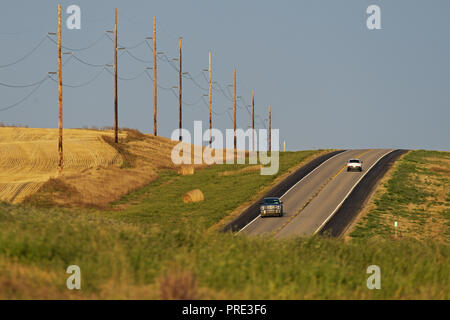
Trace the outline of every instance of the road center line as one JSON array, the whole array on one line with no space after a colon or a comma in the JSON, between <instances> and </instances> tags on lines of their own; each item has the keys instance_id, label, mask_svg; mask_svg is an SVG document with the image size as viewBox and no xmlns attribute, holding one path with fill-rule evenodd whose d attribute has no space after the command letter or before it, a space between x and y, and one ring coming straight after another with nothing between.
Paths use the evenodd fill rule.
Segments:
<instances>
[{"instance_id":1,"label":"road center line","mask_svg":"<svg viewBox=\"0 0 450 320\"><path fill-rule=\"evenodd\" d=\"M337 211L348 197L354 189L364 177L372 168L375 165L383 158L388 154L396 150L390 150L377 159L371 167L367 170L365 172L358 180L346 195L344 198L333 211L321 225L316 230L313 234L314 235L318 233Z\"/></svg>"},{"instance_id":2,"label":"road center line","mask_svg":"<svg viewBox=\"0 0 450 320\"><path fill-rule=\"evenodd\" d=\"M345 151L341 153L339 153L333 156L326 160L318 166L305 176L296 183L283 194L280 198L280 199L284 196L292 189L303 180L305 179L315 171L318 169L328 161L341 154L345 153ZM237 232L236 234L238 234L250 225L259 218L260 218L260 215L259 215L256 217L250 222Z\"/></svg>"},{"instance_id":3,"label":"road center line","mask_svg":"<svg viewBox=\"0 0 450 320\"><path fill-rule=\"evenodd\" d=\"M273 233L273 237L277 234L288 224L304 210L319 194L331 181L341 174L346 167L345 165L344 167L340 168L337 172L318 188L312 196L298 209L294 215L290 216L288 220L281 226L275 231ZM370 149L367 150L357 155L356 158L358 158L372 150Z\"/></svg>"}]
</instances>

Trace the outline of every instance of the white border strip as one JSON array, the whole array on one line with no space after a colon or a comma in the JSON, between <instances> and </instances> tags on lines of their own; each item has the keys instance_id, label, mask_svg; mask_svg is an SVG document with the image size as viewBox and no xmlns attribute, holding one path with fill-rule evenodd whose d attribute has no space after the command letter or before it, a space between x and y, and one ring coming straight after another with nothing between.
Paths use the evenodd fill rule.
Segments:
<instances>
[{"instance_id":1,"label":"white border strip","mask_svg":"<svg viewBox=\"0 0 450 320\"><path fill-rule=\"evenodd\" d=\"M301 179L290 188L281 196L280 195L280 199L286 195L292 189L299 183L303 180L305 179L315 171L318 169L327 162L337 156L343 154L348 151L352 151L350 150L346 150L343 152L341 152L331 157L323 162L309 173ZM259 218L260 218L260 215L259 215L238 231L237 234L241 232L242 231Z\"/></svg>"},{"instance_id":2,"label":"white border strip","mask_svg":"<svg viewBox=\"0 0 450 320\"><path fill-rule=\"evenodd\" d=\"M342 205L345 200L347 199L354 189L369 171L383 158L390 153L391 153L398 149L393 149L384 154L367 170L365 172L346 195L344 198L333 211L327 218L312 235L316 235L323 227L334 215Z\"/></svg>"}]
</instances>

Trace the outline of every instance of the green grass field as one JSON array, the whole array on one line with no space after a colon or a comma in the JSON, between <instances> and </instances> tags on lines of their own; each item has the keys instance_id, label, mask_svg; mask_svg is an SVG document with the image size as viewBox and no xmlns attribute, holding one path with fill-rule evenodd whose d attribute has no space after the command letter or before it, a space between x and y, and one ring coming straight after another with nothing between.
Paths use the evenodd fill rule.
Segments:
<instances>
[{"instance_id":1,"label":"green grass field","mask_svg":"<svg viewBox=\"0 0 450 320\"><path fill-rule=\"evenodd\" d=\"M450 276L449 247L446 243L424 239L405 238L394 240L389 238L342 240L319 238L276 240L268 238L251 238L211 230L212 227L237 207L273 181L274 176L262 176L256 171L218 177L219 172L240 169L242 165L218 165L201 170L190 176L180 176L171 171L160 172L159 178L147 186L126 196L105 211L69 208L41 208L19 205L0 204L0 298L119 298L155 299L168 298L215 299L344 299L429 298L446 299L450 298L448 282ZM281 153L279 175L317 151ZM74 292L66 289L66 267L75 264L81 267L82 289ZM368 290L366 268L373 263L381 267L381 290ZM185 191L200 188L205 194L205 202L185 204L181 200Z\"/></svg>"},{"instance_id":2,"label":"green grass field","mask_svg":"<svg viewBox=\"0 0 450 320\"><path fill-rule=\"evenodd\" d=\"M385 184L375 198L373 208L364 216L351 234L354 238L367 238L376 236L389 237L395 237L394 222L398 222L397 237L413 237L419 239L429 238L450 243L450 152L443 152L418 150L407 153L395 166L392 176Z\"/></svg>"}]
</instances>

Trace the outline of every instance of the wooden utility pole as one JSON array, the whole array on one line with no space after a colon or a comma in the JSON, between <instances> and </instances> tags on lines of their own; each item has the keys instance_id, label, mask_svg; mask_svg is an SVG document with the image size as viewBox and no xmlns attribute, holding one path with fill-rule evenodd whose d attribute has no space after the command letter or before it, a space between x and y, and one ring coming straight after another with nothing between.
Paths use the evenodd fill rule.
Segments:
<instances>
[{"instance_id":1,"label":"wooden utility pole","mask_svg":"<svg viewBox=\"0 0 450 320\"><path fill-rule=\"evenodd\" d=\"M236 154L237 146L236 127L236 68L234 68L234 151Z\"/></svg>"},{"instance_id":2,"label":"wooden utility pole","mask_svg":"<svg viewBox=\"0 0 450 320\"><path fill-rule=\"evenodd\" d=\"M271 152L271 107L269 104L269 152Z\"/></svg>"},{"instance_id":3,"label":"wooden utility pole","mask_svg":"<svg viewBox=\"0 0 450 320\"><path fill-rule=\"evenodd\" d=\"M62 6L58 5L58 76L59 104L58 127L59 131L58 150L58 161L59 173L62 174L63 164L63 107L62 102L63 104L62 97L62 62L61 64L62 59L61 46L62 48L61 41L61 7Z\"/></svg>"},{"instance_id":4,"label":"wooden utility pole","mask_svg":"<svg viewBox=\"0 0 450 320\"><path fill-rule=\"evenodd\" d=\"M154 15L153 20L153 29L154 27L153 34L153 43L154 63L153 69L154 73L154 135L157 136L157 62L156 33L156 18Z\"/></svg>"},{"instance_id":5,"label":"wooden utility pole","mask_svg":"<svg viewBox=\"0 0 450 320\"><path fill-rule=\"evenodd\" d=\"M252 151L255 151L255 136L254 134L255 126L254 107L254 90L252 90Z\"/></svg>"},{"instance_id":6,"label":"wooden utility pole","mask_svg":"<svg viewBox=\"0 0 450 320\"><path fill-rule=\"evenodd\" d=\"M211 148L212 142L212 89L211 70L211 52L209 52L209 94L209 123L210 135L209 144Z\"/></svg>"},{"instance_id":7,"label":"wooden utility pole","mask_svg":"<svg viewBox=\"0 0 450 320\"><path fill-rule=\"evenodd\" d=\"M114 34L114 89L115 87L114 96L114 139L115 143L118 143L118 80L117 49L118 51L117 44L117 8L115 8L115 13Z\"/></svg>"},{"instance_id":8,"label":"wooden utility pole","mask_svg":"<svg viewBox=\"0 0 450 320\"><path fill-rule=\"evenodd\" d=\"M179 40L179 141L182 141L182 37L180 37Z\"/></svg>"}]
</instances>

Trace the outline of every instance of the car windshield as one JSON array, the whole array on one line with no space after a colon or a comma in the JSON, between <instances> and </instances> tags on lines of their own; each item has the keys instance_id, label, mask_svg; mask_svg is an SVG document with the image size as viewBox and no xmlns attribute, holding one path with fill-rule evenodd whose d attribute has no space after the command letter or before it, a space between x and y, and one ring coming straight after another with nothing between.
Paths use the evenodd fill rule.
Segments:
<instances>
[{"instance_id":1,"label":"car windshield","mask_svg":"<svg viewBox=\"0 0 450 320\"><path fill-rule=\"evenodd\" d=\"M353 159L349 160L349 163L360 163L360 160L356 159Z\"/></svg>"},{"instance_id":2,"label":"car windshield","mask_svg":"<svg viewBox=\"0 0 450 320\"><path fill-rule=\"evenodd\" d=\"M276 198L268 198L264 199L264 204L280 204L280 200Z\"/></svg>"}]
</instances>

